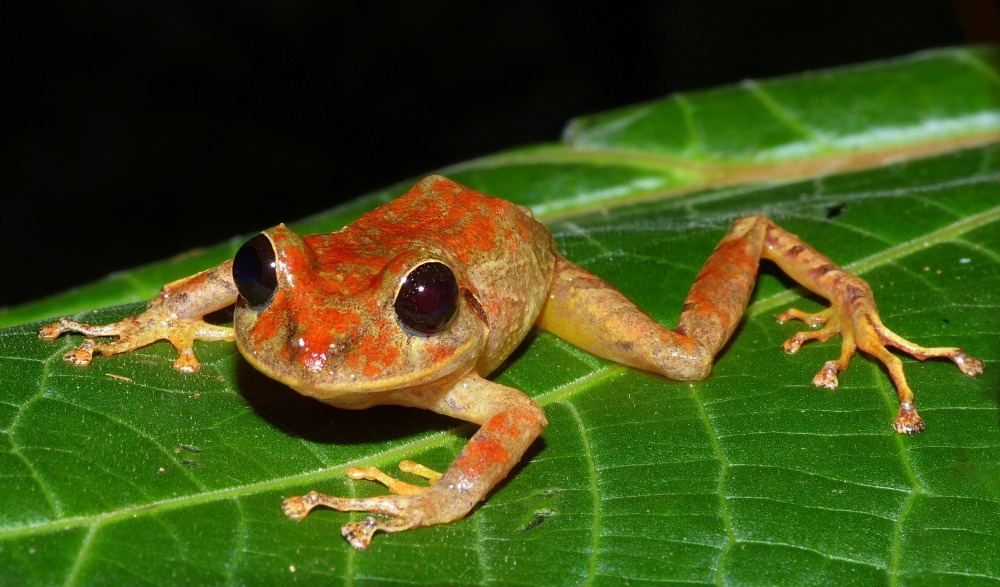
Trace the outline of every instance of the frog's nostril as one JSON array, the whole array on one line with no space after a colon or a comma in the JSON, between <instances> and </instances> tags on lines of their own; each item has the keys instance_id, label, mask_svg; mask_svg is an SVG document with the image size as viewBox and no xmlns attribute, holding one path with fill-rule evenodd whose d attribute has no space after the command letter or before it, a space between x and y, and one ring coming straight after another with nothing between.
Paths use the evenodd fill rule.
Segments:
<instances>
[{"instance_id":1,"label":"frog's nostril","mask_svg":"<svg viewBox=\"0 0 1000 587\"><path fill-rule=\"evenodd\" d=\"M233 263L233 278L241 297L245 299L251 308L257 310L261 309L269 304L277 289L277 277L275 267L275 255L273 246L268 238L263 234L258 234L243 245L236 254Z\"/></svg>"}]
</instances>

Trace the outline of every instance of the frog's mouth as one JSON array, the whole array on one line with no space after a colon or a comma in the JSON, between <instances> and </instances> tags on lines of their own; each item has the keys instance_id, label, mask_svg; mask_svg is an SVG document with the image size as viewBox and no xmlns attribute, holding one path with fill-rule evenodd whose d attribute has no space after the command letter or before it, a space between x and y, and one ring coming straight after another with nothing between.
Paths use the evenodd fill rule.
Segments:
<instances>
[{"instance_id":1,"label":"frog's mouth","mask_svg":"<svg viewBox=\"0 0 1000 587\"><path fill-rule=\"evenodd\" d=\"M371 396L393 391L407 390L411 392L439 387L445 382L473 371L485 344L485 337L477 335L460 338L458 334L447 334L441 337L417 337L398 332L377 346L384 352L377 356L385 361L380 363L368 362L358 356L364 356L365 343L356 343L343 339L327 346L324 352L310 352L295 331L264 339L264 344L256 344L260 339L252 335L254 316L250 316L237 315L234 321L238 322L237 346L243 356L256 370L302 394L336 406L352 408L391 402ZM479 323L478 319L469 315L468 319ZM383 349L402 349L397 352Z\"/></svg>"}]
</instances>

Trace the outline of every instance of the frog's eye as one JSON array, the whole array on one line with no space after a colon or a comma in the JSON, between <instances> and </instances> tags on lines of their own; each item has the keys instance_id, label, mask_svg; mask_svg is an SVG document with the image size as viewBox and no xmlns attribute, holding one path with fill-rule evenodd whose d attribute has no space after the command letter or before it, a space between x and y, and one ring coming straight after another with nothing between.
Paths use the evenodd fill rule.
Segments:
<instances>
[{"instance_id":1,"label":"frog's eye","mask_svg":"<svg viewBox=\"0 0 1000 587\"><path fill-rule=\"evenodd\" d=\"M436 334L447 327L457 311L458 285L454 274L448 266L440 262L428 262L415 267L405 278L396 297L394 308L399 321L405 328L421 334Z\"/></svg>"},{"instance_id":2,"label":"frog's eye","mask_svg":"<svg viewBox=\"0 0 1000 587\"><path fill-rule=\"evenodd\" d=\"M274 248L266 236L259 234L248 241L237 251L233 263L233 278L241 297L245 299L251 308L259 309L267 305L273 297L277 289L277 280Z\"/></svg>"}]
</instances>

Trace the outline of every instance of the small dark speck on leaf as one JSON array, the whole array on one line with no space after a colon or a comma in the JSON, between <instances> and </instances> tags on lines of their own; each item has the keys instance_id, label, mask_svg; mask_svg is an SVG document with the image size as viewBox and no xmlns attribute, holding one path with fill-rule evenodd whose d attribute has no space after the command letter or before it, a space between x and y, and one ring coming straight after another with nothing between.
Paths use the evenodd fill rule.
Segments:
<instances>
[{"instance_id":1,"label":"small dark speck on leaf","mask_svg":"<svg viewBox=\"0 0 1000 587\"><path fill-rule=\"evenodd\" d=\"M556 511L549 509L535 510L534 518L520 531L523 532L527 532L532 530L542 524L548 519L557 515Z\"/></svg>"},{"instance_id":2,"label":"small dark speck on leaf","mask_svg":"<svg viewBox=\"0 0 1000 587\"><path fill-rule=\"evenodd\" d=\"M826 212L826 217L829 221L829 219L833 219L841 215L841 214L847 205L845 204L838 204L827 207Z\"/></svg>"},{"instance_id":3,"label":"small dark speck on leaf","mask_svg":"<svg viewBox=\"0 0 1000 587\"><path fill-rule=\"evenodd\" d=\"M186 466L193 468L199 468L200 466L199 462L194 461L184 460L180 460L180 463Z\"/></svg>"}]
</instances>

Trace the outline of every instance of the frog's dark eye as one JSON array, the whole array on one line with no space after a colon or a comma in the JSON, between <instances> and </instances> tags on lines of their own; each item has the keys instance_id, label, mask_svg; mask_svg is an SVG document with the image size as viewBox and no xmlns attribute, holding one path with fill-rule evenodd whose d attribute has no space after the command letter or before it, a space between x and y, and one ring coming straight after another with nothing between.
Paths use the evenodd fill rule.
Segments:
<instances>
[{"instance_id":1,"label":"frog's dark eye","mask_svg":"<svg viewBox=\"0 0 1000 587\"><path fill-rule=\"evenodd\" d=\"M399 321L407 329L423 334L435 334L445 330L457 311L458 285L454 274L448 266L440 262L428 262L415 267L406 277L400 288L394 303L394 308Z\"/></svg>"},{"instance_id":2,"label":"frog's dark eye","mask_svg":"<svg viewBox=\"0 0 1000 587\"><path fill-rule=\"evenodd\" d=\"M277 289L277 280L274 248L266 236L259 234L248 241L237 251L233 263L233 278L241 297L245 299L251 308L260 309L269 304Z\"/></svg>"}]
</instances>

